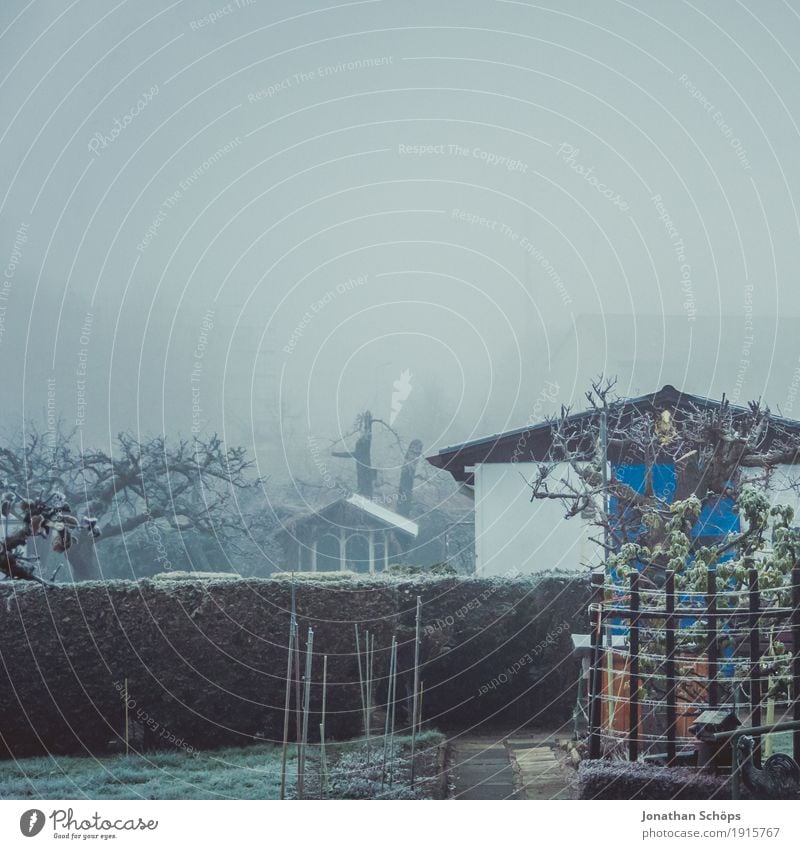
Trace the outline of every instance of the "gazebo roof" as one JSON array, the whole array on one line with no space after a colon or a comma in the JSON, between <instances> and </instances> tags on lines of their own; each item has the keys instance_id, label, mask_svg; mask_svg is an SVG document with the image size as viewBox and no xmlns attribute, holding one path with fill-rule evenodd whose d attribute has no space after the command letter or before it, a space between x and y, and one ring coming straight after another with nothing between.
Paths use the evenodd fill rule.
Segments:
<instances>
[{"instance_id":1,"label":"gazebo roof","mask_svg":"<svg viewBox=\"0 0 800 849\"><path fill-rule=\"evenodd\" d=\"M409 535L416 538L418 534L418 525L410 519L390 510L363 496L354 493L345 500L348 504L367 513L377 520Z\"/></svg>"},{"instance_id":2,"label":"gazebo roof","mask_svg":"<svg viewBox=\"0 0 800 849\"><path fill-rule=\"evenodd\" d=\"M313 522L318 521L341 526L341 523L333 522L333 515L342 508L356 510L372 521L413 538L417 538L419 530L417 523L357 493L340 498L319 509L297 517L290 523L294 528Z\"/></svg>"}]
</instances>

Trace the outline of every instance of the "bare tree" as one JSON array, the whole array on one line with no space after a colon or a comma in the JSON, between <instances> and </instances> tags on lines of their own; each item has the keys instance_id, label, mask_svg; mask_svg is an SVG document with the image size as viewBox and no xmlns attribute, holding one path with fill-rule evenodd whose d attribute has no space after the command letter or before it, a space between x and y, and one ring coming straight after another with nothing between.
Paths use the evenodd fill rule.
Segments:
<instances>
[{"instance_id":1,"label":"bare tree","mask_svg":"<svg viewBox=\"0 0 800 849\"><path fill-rule=\"evenodd\" d=\"M405 454L397 496L398 512L409 516L417 463L422 451L422 442L417 439L412 440L405 452L400 434L386 421L372 416L371 412L367 410L356 417L355 425L352 431L331 444L331 457L356 460L356 493L370 499L375 498L375 489L379 486L378 469L374 466L372 454L373 444L373 426L377 424L382 425L391 435L393 439L391 443L395 451L401 456ZM334 450L333 446L337 445L355 433L359 434L353 451L345 450Z\"/></svg>"},{"instance_id":2,"label":"bare tree","mask_svg":"<svg viewBox=\"0 0 800 849\"><path fill-rule=\"evenodd\" d=\"M15 446L0 447L0 476L17 484L17 489L30 499L39 497L38 493L58 490L72 509L85 512L95 520L95 526L103 535L83 534L65 552L75 580L85 580L101 576L96 548L103 541L128 534L157 521L177 530L191 529L214 535L246 533L233 506L238 491L255 488L261 483L251 472L253 464L242 447L227 447L216 434L207 439L169 441L162 436L140 440L124 432L117 437L113 451L81 450L74 435L60 431L48 438L34 428Z\"/></svg>"},{"instance_id":3,"label":"bare tree","mask_svg":"<svg viewBox=\"0 0 800 849\"><path fill-rule=\"evenodd\" d=\"M683 503L681 518L688 536L703 507L728 499L741 507L744 484L768 485L778 464L795 462L800 456L800 438L785 420L772 416L769 408L756 401L744 408L732 406L724 396L720 403L699 403L688 399L678 406L625 402L614 395L616 380L595 380L586 395L590 408L576 416L566 406L549 422L550 440L547 454L529 484L532 499L556 499L565 506L566 516L591 515L601 534L594 540L612 554L631 543L647 553L645 575L657 584L674 555L669 544L677 518L675 502ZM655 480L658 465L668 464L675 469L674 490L660 492ZM643 469L643 486L634 486L620 479L615 468L639 464ZM715 557L743 544L745 537L763 534L764 529L757 520L742 536L725 541ZM687 555L696 553L703 545L702 538L694 537Z\"/></svg>"}]
</instances>

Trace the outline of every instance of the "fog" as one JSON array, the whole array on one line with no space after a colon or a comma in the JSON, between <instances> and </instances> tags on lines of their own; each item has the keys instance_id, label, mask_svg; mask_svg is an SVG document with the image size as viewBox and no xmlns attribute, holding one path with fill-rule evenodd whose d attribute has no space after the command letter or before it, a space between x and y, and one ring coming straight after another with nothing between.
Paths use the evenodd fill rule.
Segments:
<instances>
[{"instance_id":1,"label":"fog","mask_svg":"<svg viewBox=\"0 0 800 849\"><path fill-rule=\"evenodd\" d=\"M87 445L106 445L117 431L188 436L216 431L252 452L263 475L321 482L325 475L309 446L347 434L363 409L389 421L395 383L408 371L407 390L393 425L405 441L420 437L425 451L516 426L552 411L536 401L549 381L559 385L559 400L579 404L589 379L601 371L618 375L620 394L651 392L667 382L709 397L759 398L791 415L798 389L798 125L798 12L787 4L559 2L548 8L524 2L213 2L27 3L9 0L0 7L0 75L4 123L0 144L0 257L3 263L0 340L4 377L3 425L8 432L61 417Z\"/></svg>"}]
</instances>

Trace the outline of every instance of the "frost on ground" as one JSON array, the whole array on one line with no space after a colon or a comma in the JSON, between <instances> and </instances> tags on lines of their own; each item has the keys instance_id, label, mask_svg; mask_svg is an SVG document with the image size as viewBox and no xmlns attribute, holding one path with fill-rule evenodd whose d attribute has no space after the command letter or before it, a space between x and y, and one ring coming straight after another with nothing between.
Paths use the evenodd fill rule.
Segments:
<instances>
[{"instance_id":1,"label":"frost on ground","mask_svg":"<svg viewBox=\"0 0 800 849\"><path fill-rule=\"evenodd\" d=\"M145 799L162 800L185 799L278 799L280 795L282 746L274 744L256 744L248 747L231 747L211 751L133 752L129 755L95 758L87 756L52 756L0 761L0 799ZM329 773L326 796L330 798L430 798L437 789L437 754L441 736L434 732L424 732L418 736L417 773L419 779L411 791L409 763L410 737L396 737L393 781L381 790L382 738L375 738L369 746L369 763L364 740L333 743L327 746ZM305 798L319 798L321 790L319 747L309 745L306 759ZM297 769L296 748L290 744L287 755L287 798L295 798Z\"/></svg>"}]
</instances>

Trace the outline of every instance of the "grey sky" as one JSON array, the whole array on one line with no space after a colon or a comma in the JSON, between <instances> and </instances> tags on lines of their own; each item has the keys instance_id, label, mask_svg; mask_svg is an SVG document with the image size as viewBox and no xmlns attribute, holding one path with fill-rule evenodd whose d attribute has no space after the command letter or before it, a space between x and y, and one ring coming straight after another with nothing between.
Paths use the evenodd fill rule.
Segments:
<instances>
[{"instance_id":1,"label":"grey sky","mask_svg":"<svg viewBox=\"0 0 800 849\"><path fill-rule=\"evenodd\" d=\"M395 423L407 438L422 436L426 449L526 423L547 380L557 381L565 399L580 399L587 379L602 368L619 373L622 391L648 392L667 382L708 395L761 396L790 414L798 389L798 244L800 3L443 2L243 2L4 2L0 10L0 93L5 119L0 142L0 253L4 267L0 348L6 381L6 426L18 428L22 415L43 421L49 404L94 443L123 428L190 433L193 426L219 429L256 449L265 470L306 464L305 435L336 436L364 406L388 418L394 381L410 368L412 388Z\"/></svg>"}]
</instances>

